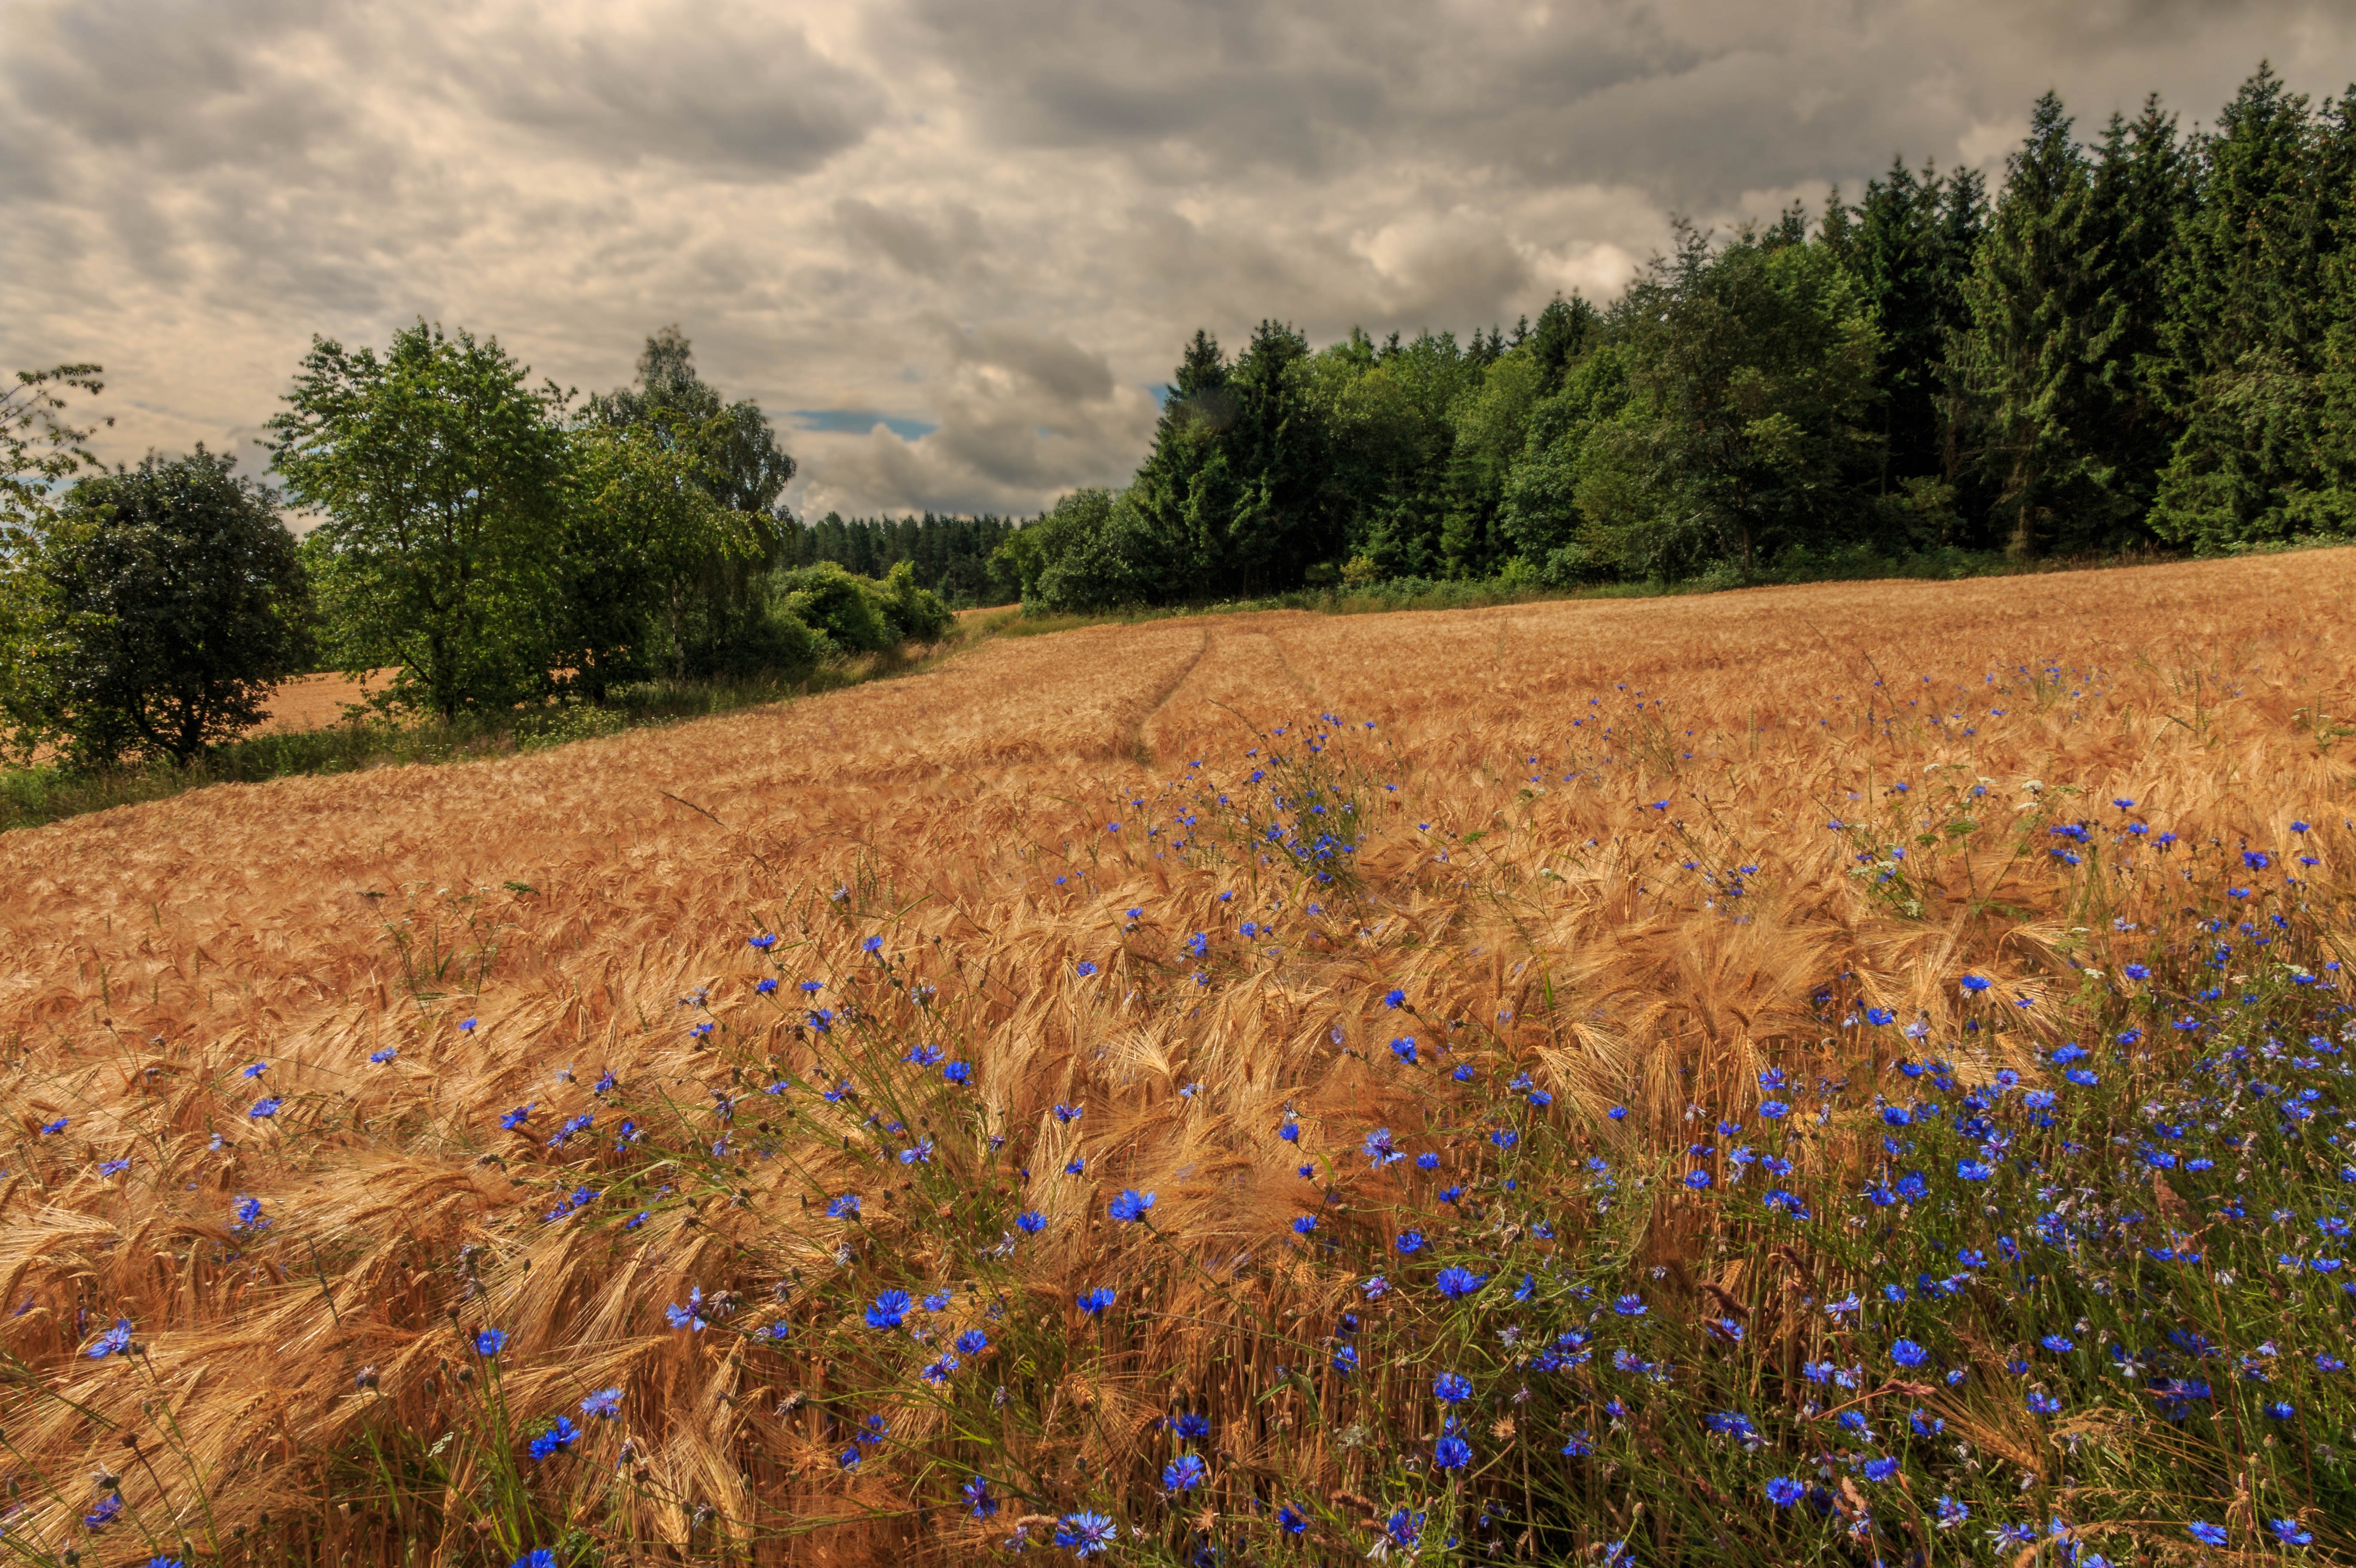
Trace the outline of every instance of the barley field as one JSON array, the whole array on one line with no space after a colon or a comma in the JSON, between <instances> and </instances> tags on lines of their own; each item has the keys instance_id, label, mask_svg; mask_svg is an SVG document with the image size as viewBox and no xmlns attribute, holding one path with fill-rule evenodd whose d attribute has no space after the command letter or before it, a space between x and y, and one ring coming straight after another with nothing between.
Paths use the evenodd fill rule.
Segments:
<instances>
[{"instance_id":1,"label":"barley field","mask_svg":"<svg viewBox=\"0 0 2356 1568\"><path fill-rule=\"evenodd\" d=\"M1435 613L1204 615L986 641L923 673L785 705L483 763L218 787L1 837L0 1445L10 1479L0 1547L31 1563L937 1563L1033 1554L1115 1562L2146 1563L2356 1554L2347 1071L2356 551L1954 583L1864 583Z\"/></svg>"}]
</instances>

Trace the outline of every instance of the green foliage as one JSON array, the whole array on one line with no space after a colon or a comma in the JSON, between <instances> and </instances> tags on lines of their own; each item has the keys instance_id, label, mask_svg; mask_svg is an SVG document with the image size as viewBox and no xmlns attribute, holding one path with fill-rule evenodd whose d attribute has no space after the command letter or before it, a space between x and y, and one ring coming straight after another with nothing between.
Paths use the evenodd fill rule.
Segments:
<instances>
[{"instance_id":1,"label":"green foliage","mask_svg":"<svg viewBox=\"0 0 2356 1568\"><path fill-rule=\"evenodd\" d=\"M1071 613L1146 603L1204 603L1393 579L1505 580L1518 590L1628 581L1757 581L1769 561L2009 549L2020 560L2136 551L2164 541L2201 551L2248 549L2356 529L2356 92L2315 112L2262 66L2211 133L2185 144L2156 98L2083 148L2058 98L2044 98L1993 207L1977 174L1894 164L1851 205L1835 187L1813 232L1801 206L1719 244L1690 229L1608 315L1572 297L1504 333L1349 336L1312 356L1291 330L1266 324L1233 365L1198 331L1174 379L1152 453L1121 497L1092 499L1085 529L1016 538L998 557L1031 604Z\"/></svg>"},{"instance_id":2,"label":"green foliage","mask_svg":"<svg viewBox=\"0 0 2356 1568\"><path fill-rule=\"evenodd\" d=\"M830 652L849 655L880 652L898 641L884 596L876 585L829 562L780 573L776 582L790 613L823 637Z\"/></svg>"},{"instance_id":3,"label":"green foliage","mask_svg":"<svg viewBox=\"0 0 2356 1568\"><path fill-rule=\"evenodd\" d=\"M1983 459L2000 480L1995 508L2016 556L2033 556L2042 545L2072 535L2075 542L2112 536L2133 501L2112 489L2116 472L2089 448L2087 434L2114 394L2104 375L2116 331L2093 175L2059 99L2049 91L2037 106L2028 141L2009 160L2006 184L1965 294L1972 323L1961 344L1967 376L1984 400L1987 427Z\"/></svg>"},{"instance_id":4,"label":"green foliage","mask_svg":"<svg viewBox=\"0 0 2356 1568\"><path fill-rule=\"evenodd\" d=\"M2162 538L2206 551L2237 549L2307 533L2343 533L2356 528L2356 496L2338 484L2326 453L2340 432L2329 428L2325 356L2344 302L2329 284L2343 267L2356 149L2350 112L2319 117L2263 65L2195 148L2202 167L2196 197L2179 225L2169 267L2171 306L2165 336L2183 377L2178 407L2184 426L2160 485L2152 524Z\"/></svg>"},{"instance_id":5,"label":"green foliage","mask_svg":"<svg viewBox=\"0 0 2356 1568\"><path fill-rule=\"evenodd\" d=\"M765 534L750 514L723 508L699 480L704 471L692 450L660 441L646 427L608 427L582 431L571 444L575 467L558 550L552 618L552 661L574 672L572 683L593 701L601 701L610 681L647 672L646 650L658 640L668 649L668 674L683 679L691 656L691 617L712 579L761 557ZM730 620L741 627L750 617L740 612Z\"/></svg>"},{"instance_id":6,"label":"green foliage","mask_svg":"<svg viewBox=\"0 0 2356 1568\"><path fill-rule=\"evenodd\" d=\"M1264 592L1298 583L1311 564L1330 555L1340 542L1324 496L1329 434L1324 409L1314 395L1306 341L1288 325L1263 320L1244 353L1229 367L1206 334L1198 333L1157 429L1155 446L1123 500L1128 517L1115 516L1107 531L1139 547L1130 580L1151 587L1154 596L1207 597Z\"/></svg>"},{"instance_id":7,"label":"green foliage","mask_svg":"<svg viewBox=\"0 0 2356 1568\"><path fill-rule=\"evenodd\" d=\"M183 767L211 744L241 733L262 719L268 696L278 682L305 669L312 651L307 589L293 538L279 521L270 492L231 475L233 459L209 454L201 445L188 457L166 462L152 455L133 471L91 478L71 491L40 555L37 569L53 590L60 635L40 656L40 691L77 763L108 765L127 754L162 757Z\"/></svg>"},{"instance_id":8,"label":"green foliage","mask_svg":"<svg viewBox=\"0 0 2356 1568\"><path fill-rule=\"evenodd\" d=\"M77 426L63 417L69 406L63 391L80 389L95 397L102 389L97 364L65 364L43 370L16 372L16 384L0 392L0 755L28 755L48 738L49 708L40 690L39 659L57 635L54 594L47 578L33 569L61 484L82 468L97 464L86 445L96 428Z\"/></svg>"},{"instance_id":9,"label":"green foliage","mask_svg":"<svg viewBox=\"0 0 2356 1568\"><path fill-rule=\"evenodd\" d=\"M1704 237L1687 229L1675 258L1658 261L1615 310L1630 363L1630 398L1616 418L1594 430L1580 458L1576 501L1588 521L1581 539L1598 555L1631 574L1684 576L1730 558L1747 572L1791 539L1839 538L1857 516L1856 474L1869 470L1879 443L1859 423L1872 398L1877 331L1849 274L1822 247L1762 244L1749 235L1713 253Z\"/></svg>"},{"instance_id":10,"label":"green foliage","mask_svg":"<svg viewBox=\"0 0 2356 1568\"><path fill-rule=\"evenodd\" d=\"M660 610L645 645L660 645L659 660L676 680L694 671L773 667L767 661L788 654L794 634L776 625L764 582L768 574L792 562L801 531L778 504L797 464L778 447L767 416L752 400L727 401L697 373L689 341L673 325L650 336L637 363L637 384L588 399L576 426L583 434L623 434L662 453L668 512L650 566L660 579ZM691 486L709 502L700 517L690 517Z\"/></svg>"},{"instance_id":11,"label":"green foliage","mask_svg":"<svg viewBox=\"0 0 2356 1568\"><path fill-rule=\"evenodd\" d=\"M803 527L787 528L781 560L789 567L831 561L856 574L881 579L904 560L911 564L916 582L954 607L968 608L1008 604L1024 596L1024 584L1010 558L1000 554L1019 532L1014 520L988 514L969 517L924 513L921 517L848 518L832 512Z\"/></svg>"},{"instance_id":12,"label":"green foliage","mask_svg":"<svg viewBox=\"0 0 2356 1568\"><path fill-rule=\"evenodd\" d=\"M955 624L956 616L932 592L917 585L913 563L905 560L892 567L876 595L894 643L933 644L941 640Z\"/></svg>"},{"instance_id":13,"label":"green foliage","mask_svg":"<svg viewBox=\"0 0 2356 1568\"><path fill-rule=\"evenodd\" d=\"M991 566L998 574L1013 579L1018 597L1026 603L1044 603L1043 582L1047 572L1104 527L1115 503L1112 492L1093 486L1067 493L1040 519L1010 534L992 554Z\"/></svg>"},{"instance_id":14,"label":"green foliage","mask_svg":"<svg viewBox=\"0 0 2356 1568\"><path fill-rule=\"evenodd\" d=\"M545 613L552 553L545 545L557 522L567 461L563 434L551 418L560 400L553 389L527 389L526 371L496 343L421 323L396 335L386 356L316 338L284 411L271 421L273 459L294 500L324 515L303 549L328 629L327 649L348 674L396 666L393 697L452 719L462 711L532 698L547 687Z\"/></svg>"}]
</instances>

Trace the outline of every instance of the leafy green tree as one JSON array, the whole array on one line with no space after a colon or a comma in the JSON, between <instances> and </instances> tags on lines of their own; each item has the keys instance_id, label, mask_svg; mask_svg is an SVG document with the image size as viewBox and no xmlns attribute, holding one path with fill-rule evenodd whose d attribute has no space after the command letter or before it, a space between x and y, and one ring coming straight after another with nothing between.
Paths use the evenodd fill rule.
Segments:
<instances>
[{"instance_id":1,"label":"leafy green tree","mask_svg":"<svg viewBox=\"0 0 2356 1568\"><path fill-rule=\"evenodd\" d=\"M36 568L62 482L98 461L86 447L97 427L77 426L65 417L69 403L63 392L79 389L94 396L103 390L98 364L77 363L16 374L15 384L0 393L0 756L29 757L52 738L47 726L53 709L41 689L43 656L58 636L56 604L49 582Z\"/></svg>"},{"instance_id":2,"label":"leafy green tree","mask_svg":"<svg viewBox=\"0 0 2356 1568\"><path fill-rule=\"evenodd\" d=\"M1488 576L1512 551L1512 543L1501 526L1502 505L1511 469L1524 449L1531 412L1545 381L1543 369L1533 354L1499 353L1482 368L1479 381L1459 399L1451 411L1452 434L1448 464L1448 506L1441 524L1440 543L1448 575L1455 579Z\"/></svg>"},{"instance_id":3,"label":"leafy green tree","mask_svg":"<svg viewBox=\"0 0 2356 1568\"><path fill-rule=\"evenodd\" d=\"M1042 603L1042 583L1048 571L1104 527L1114 505L1114 493L1099 487L1084 487L1063 496L1051 509L1034 522L1012 532L999 548L993 561L1015 579L1019 597L1026 603Z\"/></svg>"},{"instance_id":4,"label":"leafy green tree","mask_svg":"<svg viewBox=\"0 0 2356 1568\"><path fill-rule=\"evenodd\" d=\"M1629 396L1627 357L1619 345L1605 343L1583 357L1569 373L1563 387L1534 408L1523 452L1507 478L1498 524L1525 569L1547 585L1567 587L1592 579L1609 565L1582 537L1585 520L1577 498L1586 448L1598 428L1619 414Z\"/></svg>"},{"instance_id":5,"label":"leafy green tree","mask_svg":"<svg viewBox=\"0 0 2356 1568\"><path fill-rule=\"evenodd\" d=\"M164 757L183 767L216 741L234 738L262 720L273 687L306 667L311 650L308 595L294 538L281 523L269 491L232 475L233 460L198 448L188 456L166 462L151 455L134 470L84 479L67 497L39 564L53 589L64 635L47 653L44 688L74 757L86 763L112 763L128 752Z\"/></svg>"},{"instance_id":6,"label":"leafy green tree","mask_svg":"<svg viewBox=\"0 0 2356 1568\"><path fill-rule=\"evenodd\" d=\"M1329 500L1336 513L1341 547L1385 577L1438 577L1446 570L1445 534L1454 490L1451 483L1459 405L1482 385L1482 372L1450 333L1420 334L1410 342L1377 346L1355 327L1349 338L1313 357L1307 372L1325 424Z\"/></svg>"},{"instance_id":7,"label":"leafy green tree","mask_svg":"<svg viewBox=\"0 0 2356 1568\"><path fill-rule=\"evenodd\" d=\"M831 562L779 573L778 582L786 596L786 603L796 617L826 637L830 652L849 655L883 651L899 641L888 611L872 581L851 573Z\"/></svg>"},{"instance_id":8,"label":"leafy green tree","mask_svg":"<svg viewBox=\"0 0 2356 1568\"><path fill-rule=\"evenodd\" d=\"M2329 141L2308 103L2263 64L2195 146L2200 165L2194 198L2179 228L2169 275L2172 300L2166 343L2183 377L2177 410L2184 425L2158 488L2152 525L2163 539L2209 552L2356 528L2356 497L2335 484L2323 460L2330 441L2321 375L2335 305L2329 280L2333 246L2352 193L2330 180Z\"/></svg>"},{"instance_id":9,"label":"leafy green tree","mask_svg":"<svg viewBox=\"0 0 2356 1568\"><path fill-rule=\"evenodd\" d=\"M626 430L684 461L713 504L730 517L730 526L712 536L713 548L689 571L669 578L671 613L666 622L675 673L693 663L711 664L731 640L749 635L762 612L758 582L785 563L795 522L781 507L781 495L798 469L794 459L778 446L774 427L755 400L729 400L702 379L693 362L691 341L673 325L649 336L637 362L637 383L585 400L579 422L585 429Z\"/></svg>"},{"instance_id":10,"label":"leafy green tree","mask_svg":"<svg viewBox=\"0 0 2356 1568\"><path fill-rule=\"evenodd\" d=\"M613 682L647 672L648 653L658 643L669 652L669 675L680 679L687 674L684 623L691 598L713 559L748 560L758 555L759 543L741 515L723 509L701 483L701 467L694 453L655 441L642 428L598 427L577 432L572 443L573 474L552 565L552 659L572 672L567 682L594 703L605 703Z\"/></svg>"},{"instance_id":11,"label":"leafy green tree","mask_svg":"<svg viewBox=\"0 0 2356 1568\"><path fill-rule=\"evenodd\" d=\"M1581 454L1576 502L1585 519L1584 540L1597 555L1633 574L1677 578L1719 561L1738 561L1745 574L1785 545L1837 537L1859 513L1858 480L1872 472L1879 443L1861 422L1872 402L1878 336L1869 304L1847 271L1822 246L1765 245L1746 233L1715 252L1705 236L1686 226L1674 257L1659 258L1615 309L1615 324L1627 357L1629 398L1618 416L1591 433Z\"/></svg>"},{"instance_id":12,"label":"leafy green tree","mask_svg":"<svg viewBox=\"0 0 2356 1568\"><path fill-rule=\"evenodd\" d=\"M878 592L884 614L897 642L930 644L938 642L955 624L956 616L936 594L917 584L914 562L904 560L893 566L883 580Z\"/></svg>"},{"instance_id":13,"label":"leafy green tree","mask_svg":"<svg viewBox=\"0 0 2356 1568\"><path fill-rule=\"evenodd\" d=\"M555 389L529 389L526 371L496 343L421 323L396 335L385 356L316 338L284 411L271 421L273 461L293 500L323 515L305 546L333 649L344 670L356 676L388 663L399 667L392 695L451 719L470 707L507 705L547 688L549 580L568 464Z\"/></svg>"}]
</instances>

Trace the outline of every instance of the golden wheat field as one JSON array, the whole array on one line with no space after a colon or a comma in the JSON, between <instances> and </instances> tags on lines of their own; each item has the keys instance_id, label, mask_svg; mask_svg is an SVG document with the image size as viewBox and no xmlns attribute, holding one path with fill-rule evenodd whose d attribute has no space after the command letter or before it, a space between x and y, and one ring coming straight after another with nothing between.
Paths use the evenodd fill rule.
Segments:
<instances>
[{"instance_id":1,"label":"golden wheat field","mask_svg":"<svg viewBox=\"0 0 2356 1568\"><path fill-rule=\"evenodd\" d=\"M564 1407L611 1385L628 1452L562 1496L559 1524L628 1554L821 1562L948 1561L1007 1530L913 1506L910 1472L841 1462L821 1340L830 1271L885 1255L918 1274L955 1263L937 1218L1014 1190L1053 1227L1012 1261L1013 1311L1044 1313L1164 1247L1211 1283L1147 1285L1106 1353L1053 1392L1069 1417L1014 1435L1040 1498L1154 1489L1140 1438L1181 1386L1218 1413L1223 1476L1278 1464L1261 1389L1287 1351L1261 1325L1330 1307L1330 1285L1276 1280L1248 1304L1212 1278L1229 1258L1281 1248L1301 1180L1269 1151L1286 1119L1350 1137L1413 1115L1410 1092L1376 1070L1402 1010L1436 1038L1483 1036L1573 1107L1633 1109L1601 1142L1740 1100L1764 1063L1831 1062L1811 994L1838 976L1868 1000L1945 1028L1967 968L2058 1013L2082 984L2084 914L1995 836L1907 860L1904 900L1826 823L1934 799L1989 819L2121 797L2188 840L2277 839L2291 815L2314 817L2323 883L2344 863L2356 550L1956 583L1865 583L1427 613L1198 616L983 641L923 673L773 708L491 762L217 787L0 837L0 1091L13 1125L0 1183L0 1420L15 1470L11 1540L145 1559L180 1541L271 1541L272 1561L503 1563L522 1549L480 1499L494 1457L432 1469L438 1505L370 1460L388 1423L433 1444L482 1391L471 1336L499 1328L498 1397L515 1410ZM763 1088L843 1076L853 1022L945 1047L1025 1170L950 1168L916 1184ZM1365 791L1369 817L1350 875L1328 885L1196 816L1303 734ZM626 1118L712 1155L642 1180L611 1225L560 1222L567 1193L593 1187ZM1641 1243L1675 1290L1730 1292L1762 1312L1763 1273L1662 1207ZM691 1287L795 1324L796 1340L667 1327ZM1324 1440L1286 1447L1282 1465L1335 1497L1359 1484L1352 1450ZM112 1477L148 1544L78 1533L97 1473ZM1126 1187L1158 1191L1154 1231L1105 1221L1106 1199ZM2122 885L2115 915L2171 900L2158 875ZM117 1318L134 1326L135 1354L81 1354ZM868 1199L850 1222L811 1201L856 1184Z\"/></svg>"}]
</instances>

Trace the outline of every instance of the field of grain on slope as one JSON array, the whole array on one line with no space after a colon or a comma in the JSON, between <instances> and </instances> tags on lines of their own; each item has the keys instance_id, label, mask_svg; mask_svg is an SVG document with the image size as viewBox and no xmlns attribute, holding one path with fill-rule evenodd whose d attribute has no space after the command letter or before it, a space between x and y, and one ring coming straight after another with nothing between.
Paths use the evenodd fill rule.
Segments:
<instances>
[{"instance_id":1,"label":"field of grain on slope","mask_svg":"<svg viewBox=\"0 0 2356 1568\"><path fill-rule=\"evenodd\" d=\"M753 1236L807 1229L802 1176L737 1152L727 1200L662 1208L628 1269L594 1266L577 1233L539 1223L573 1155L501 1123L598 1115L601 1073L691 1103L743 1081L693 1029L714 1019L806 1073L825 1042L756 1012L757 935L832 997L888 957L897 997L954 1041L1002 1125L1098 1174L1037 1197L1051 1217L1101 1211L1098 1181L1159 1187L1170 1227L1228 1248L1280 1235L1291 1191L1245 1157L1283 1112L1337 1127L1383 1120L1391 1093L1363 1070L1386 992L1412 992L1427 1019L1494 1019L1563 1093L1658 1126L1810 1039L1809 992L1839 973L1885 1005L1944 1020L1964 963L2031 996L2072 984L2072 912L1994 836L1914 860L1904 907L1859 877L1853 825L1910 792L2005 813L2122 799L2190 841L2276 840L2291 815L2316 817L2319 880L2338 875L2348 768L2329 744L2356 699L2346 627L2356 554L2294 557L1953 584L1872 583L1430 614L1203 616L988 643L933 672L795 704L491 763L220 787L0 837L0 1038L21 1154L0 1193L0 1284L25 1307L0 1331L19 1363L65 1375L91 1323L130 1318L221 1518L303 1515L322 1464L385 1408L430 1431L436 1362L460 1354L452 1309L497 1298L520 1401L594 1377L629 1387L634 1440L663 1484L637 1504L648 1539L686 1542L700 1506L734 1519L843 1484L789 1403L735 1403L761 1376L639 1321ZM1309 723L1364 788L1372 821L1333 891L1236 834L1214 855L1197 825ZM12 1437L48 1469L88 1468L146 1392L101 1369L71 1372L65 1403L18 1411ZM1134 1235L1076 1222L1031 1261L1043 1296L1104 1275ZM1160 1351L1192 1365L1239 1359L1235 1329L1172 1325ZM224 1262L244 1198L271 1216L272 1266ZM318 1550L390 1553L386 1523L327 1514ZM845 1559L913 1541L905 1520L834 1538ZM2169 893L2157 877L2120 886L2120 918ZM1065 1127L1048 1108L1084 1098L1100 1109ZM1074 1467L1135 1462L1075 1447ZM1741 918L1723 907L1739 862Z\"/></svg>"}]
</instances>

